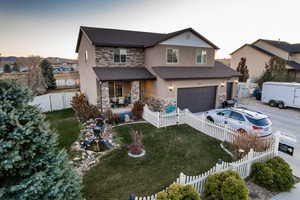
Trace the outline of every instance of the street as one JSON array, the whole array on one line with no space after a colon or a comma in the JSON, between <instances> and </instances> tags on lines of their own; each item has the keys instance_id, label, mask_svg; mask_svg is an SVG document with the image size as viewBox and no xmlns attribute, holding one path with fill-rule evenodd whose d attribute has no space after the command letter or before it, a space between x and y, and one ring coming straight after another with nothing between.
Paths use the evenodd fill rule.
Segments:
<instances>
[{"instance_id":1,"label":"street","mask_svg":"<svg viewBox=\"0 0 300 200\"><path fill-rule=\"evenodd\" d=\"M300 177L300 109L288 108L284 109L280 109L275 107L271 107L256 100L252 98L248 98L240 101L239 106L246 107L246 108L261 112L269 116L273 124L273 132L279 131L284 133L292 137L297 139L297 144L293 156L280 152L279 155L287 161L288 161L293 169L294 175Z\"/></svg>"}]
</instances>

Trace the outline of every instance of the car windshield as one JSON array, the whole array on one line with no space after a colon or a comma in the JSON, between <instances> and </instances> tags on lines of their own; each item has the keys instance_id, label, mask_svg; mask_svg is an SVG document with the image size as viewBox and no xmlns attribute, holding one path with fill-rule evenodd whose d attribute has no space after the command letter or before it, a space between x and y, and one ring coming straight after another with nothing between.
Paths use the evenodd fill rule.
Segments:
<instances>
[{"instance_id":1,"label":"car windshield","mask_svg":"<svg viewBox=\"0 0 300 200\"><path fill-rule=\"evenodd\" d=\"M270 122L269 118L257 119L252 118L252 117L247 116L245 117L249 120L248 121L257 126L267 126L271 123Z\"/></svg>"}]
</instances>

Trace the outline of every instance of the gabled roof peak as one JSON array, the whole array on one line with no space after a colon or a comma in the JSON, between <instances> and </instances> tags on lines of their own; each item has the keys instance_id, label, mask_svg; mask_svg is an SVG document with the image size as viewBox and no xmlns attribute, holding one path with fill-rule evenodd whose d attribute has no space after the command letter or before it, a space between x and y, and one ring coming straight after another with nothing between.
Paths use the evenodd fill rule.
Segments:
<instances>
[{"instance_id":1,"label":"gabled roof peak","mask_svg":"<svg viewBox=\"0 0 300 200\"><path fill-rule=\"evenodd\" d=\"M100 28L84 26L80 27L79 35L76 48L76 52L78 52L81 38L83 32L85 33L94 46L100 46L124 47L145 48L155 46L161 42L181 34L185 32L189 31L191 32L214 48L219 50L219 48L207 39L191 28L188 28L173 32L169 33L162 33L146 32L138 31L126 30L107 28Z\"/></svg>"}]
</instances>

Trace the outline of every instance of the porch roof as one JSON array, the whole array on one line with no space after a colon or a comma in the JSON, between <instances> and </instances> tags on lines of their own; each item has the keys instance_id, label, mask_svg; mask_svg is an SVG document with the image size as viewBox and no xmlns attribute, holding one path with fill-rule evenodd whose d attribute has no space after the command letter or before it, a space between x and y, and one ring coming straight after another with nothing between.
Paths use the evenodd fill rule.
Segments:
<instances>
[{"instance_id":1,"label":"porch roof","mask_svg":"<svg viewBox=\"0 0 300 200\"><path fill-rule=\"evenodd\" d=\"M93 69L97 77L100 81L116 81L135 80L154 80L157 78L149 72L145 67L93 67Z\"/></svg>"},{"instance_id":2,"label":"porch roof","mask_svg":"<svg viewBox=\"0 0 300 200\"><path fill-rule=\"evenodd\" d=\"M167 80L175 80L196 79L207 79L226 78L237 77L241 75L240 73L221 63L222 62L215 61L215 65L214 67L196 66L189 67L189 66L178 67L173 66L153 67L152 68L157 75L161 78Z\"/></svg>"}]
</instances>

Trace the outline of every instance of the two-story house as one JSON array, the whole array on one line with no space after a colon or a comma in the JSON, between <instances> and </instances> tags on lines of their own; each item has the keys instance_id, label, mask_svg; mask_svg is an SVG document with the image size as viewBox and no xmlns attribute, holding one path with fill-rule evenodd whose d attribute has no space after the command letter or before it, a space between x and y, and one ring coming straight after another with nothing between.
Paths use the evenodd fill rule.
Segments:
<instances>
[{"instance_id":1,"label":"two-story house","mask_svg":"<svg viewBox=\"0 0 300 200\"><path fill-rule=\"evenodd\" d=\"M265 64L269 62L270 58L276 56L281 58L286 61L286 67L293 76L294 76L295 80L300 80L300 44L291 44L283 41L267 40L263 39L259 39L251 44L246 44L242 46L233 52L231 54L231 68L236 69L242 57L246 57L246 62L249 72L250 78L253 79L259 78L265 70Z\"/></svg>"},{"instance_id":2,"label":"two-story house","mask_svg":"<svg viewBox=\"0 0 300 200\"><path fill-rule=\"evenodd\" d=\"M139 99L146 100L154 100L164 105L176 105L181 108L187 108L194 112L204 111L218 106L223 100L232 98L235 94L236 86L239 73L226 66L219 62L215 62L215 52L218 48L217 46L191 28L186 29L166 34L158 33L144 32L110 29L86 27L80 27L79 35L76 50L78 54L81 92L85 93L90 103L98 105L100 109L105 110L116 105L130 105Z\"/></svg>"}]
</instances>

